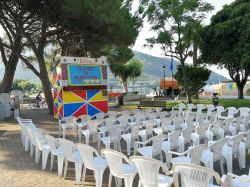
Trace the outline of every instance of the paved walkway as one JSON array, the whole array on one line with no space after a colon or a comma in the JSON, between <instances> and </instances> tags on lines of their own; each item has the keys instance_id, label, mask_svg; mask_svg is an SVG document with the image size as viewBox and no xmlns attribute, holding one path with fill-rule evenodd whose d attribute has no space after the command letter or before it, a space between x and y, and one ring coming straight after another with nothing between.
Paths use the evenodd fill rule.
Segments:
<instances>
[{"instance_id":1,"label":"paved walkway","mask_svg":"<svg viewBox=\"0 0 250 187\"><path fill-rule=\"evenodd\" d=\"M46 171L41 169L41 160L39 165L35 165L34 158L30 158L29 153L25 152L21 144L20 139L20 128L16 121L12 119L0 123L0 187L59 187L69 187L74 186L74 165L70 165L68 171L66 180L61 177L57 176L57 165L55 160L54 166L54 170L52 172L48 169L50 161L49 159ZM21 117L26 118L31 118L37 126L41 129L43 133L47 133L52 135L56 137L58 136L58 126L57 121L51 116L47 114L47 111L41 110L23 110L20 115ZM247 174L250 163L250 158L248 153L246 164L247 168L243 171L239 171L238 162L235 158L234 162L234 174ZM93 174L90 170L86 177L85 186L90 187L95 186L95 182ZM108 182L108 176L109 172L107 169L104 174L103 186L106 187ZM215 170L220 172L219 164L215 164ZM138 175L133 183L135 187L138 182ZM71 135L66 138L73 140ZM113 180L112 186L115 186ZM122 149L125 149L124 145Z\"/></svg>"},{"instance_id":2,"label":"paved walkway","mask_svg":"<svg viewBox=\"0 0 250 187\"><path fill-rule=\"evenodd\" d=\"M38 187L69 187L74 186L74 166L69 166L66 180L61 177L57 176L57 166L56 161L54 165L54 169L52 172L47 168L49 168L50 160L48 160L47 167L46 171L41 169L41 159L39 165L35 165L34 158L30 158L29 153L25 152L21 144L20 137L20 128L15 120L9 120L4 122L0 122L0 187L29 187L33 186ZM22 111L20 115L21 117L34 119L35 124L42 129L43 133L48 133L56 136L58 131L56 119L55 121L52 116L47 115L47 111L40 111L34 110L32 111ZM95 183L92 172L87 173L87 178L84 186L95 186ZM104 185L102 186L107 186L107 177L104 180ZM108 171L106 171L105 176L108 176Z\"/></svg>"}]
</instances>

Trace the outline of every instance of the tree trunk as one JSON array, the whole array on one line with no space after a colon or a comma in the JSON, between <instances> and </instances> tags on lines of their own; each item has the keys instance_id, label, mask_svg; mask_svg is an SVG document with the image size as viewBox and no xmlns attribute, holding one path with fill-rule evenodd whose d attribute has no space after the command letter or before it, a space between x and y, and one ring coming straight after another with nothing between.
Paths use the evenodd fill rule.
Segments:
<instances>
[{"instance_id":1,"label":"tree trunk","mask_svg":"<svg viewBox=\"0 0 250 187\"><path fill-rule=\"evenodd\" d=\"M244 95L243 91L246 83L244 84L243 82L239 83L236 82L238 93L238 99L244 99Z\"/></svg>"},{"instance_id":2,"label":"tree trunk","mask_svg":"<svg viewBox=\"0 0 250 187\"><path fill-rule=\"evenodd\" d=\"M123 90L126 94L128 91L128 85L126 84L128 84L127 80L122 80Z\"/></svg>"},{"instance_id":3,"label":"tree trunk","mask_svg":"<svg viewBox=\"0 0 250 187\"><path fill-rule=\"evenodd\" d=\"M4 75L0 89L0 93L9 93L11 90L14 77L15 73L18 60L18 58L14 58L16 59L13 59L6 64L5 67Z\"/></svg>"},{"instance_id":4,"label":"tree trunk","mask_svg":"<svg viewBox=\"0 0 250 187\"><path fill-rule=\"evenodd\" d=\"M188 78L186 73L186 69L184 63L185 62L181 62L182 67L183 79L184 87L186 94L186 99L188 103L192 103L191 96L188 86Z\"/></svg>"},{"instance_id":5,"label":"tree trunk","mask_svg":"<svg viewBox=\"0 0 250 187\"><path fill-rule=\"evenodd\" d=\"M194 44L193 47L193 63L194 67L197 67L198 65L198 48L196 44Z\"/></svg>"},{"instance_id":6,"label":"tree trunk","mask_svg":"<svg viewBox=\"0 0 250 187\"><path fill-rule=\"evenodd\" d=\"M38 58L37 57L38 61L40 70L40 74L39 78L40 78L42 84L45 97L48 107L49 113L52 114L53 114L53 98L51 88L51 83L49 79L48 73L46 68L45 61L43 55L39 55L41 56Z\"/></svg>"}]
</instances>

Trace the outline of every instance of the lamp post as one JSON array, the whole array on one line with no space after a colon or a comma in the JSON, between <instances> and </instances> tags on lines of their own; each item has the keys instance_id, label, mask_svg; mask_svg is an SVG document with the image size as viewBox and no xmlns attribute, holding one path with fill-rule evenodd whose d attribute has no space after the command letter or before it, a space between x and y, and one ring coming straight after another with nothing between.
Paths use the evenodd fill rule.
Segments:
<instances>
[{"instance_id":1,"label":"lamp post","mask_svg":"<svg viewBox=\"0 0 250 187\"><path fill-rule=\"evenodd\" d=\"M166 66L164 64L163 69L163 75L164 73L163 79L164 83L163 81L164 85L164 90L163 88L164 92L163 91L165 97L165 72Z\"/></svg>"}]
</instances>

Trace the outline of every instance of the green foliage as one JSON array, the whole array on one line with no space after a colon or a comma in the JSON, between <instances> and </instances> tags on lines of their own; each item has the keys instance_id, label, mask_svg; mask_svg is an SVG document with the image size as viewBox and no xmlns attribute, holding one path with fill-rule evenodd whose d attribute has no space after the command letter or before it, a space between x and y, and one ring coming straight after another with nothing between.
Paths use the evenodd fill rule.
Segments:
<instances>
[{"instance_id":1,"label":"green foliage","mask_svg":"<svg viewBox=\"0 0 250 187\"><path fill-rule=\"evenodd\" d=\"M131 59L134 57L134 53L133 52L130 48L122 46L120 47L114 48L110 50L108 57L108 60L109 64L113 64L112 65L117 63L121 64L125 64L126 63Z\"/></svg>"},{"instance_id":2,"label":"green foliage","mask_svg":"<svg viewBox=\"0 0 250 187\"><path fill-rule=\"evenodd\" d=\"M198 66L198 67L186 65L184 67L187 74L188 80L188 88L190 91L191 96L197 95L197 94L206 84L206 82L209 78L211 71L207 69L204 67ZM177 71L174 77L178 82L179 85L183 87L184 85L183 78L183 67L179 65L177 68Z\"/></svg>"},{"instance_id":3,"label":"green foliage","mask_svg":"<svg viewBox=\"0 0 250 187\"><path fill-rule=\"evenodd\" d=\"M142 69L143 65L140 61L136 59L133 59L131 60L125 64L115 63L110 65L111 70L114 74L116 76L120 78L122 79L120 80L126 81L130 78L131 79L135 79L135 78L140 76L141 74Z\"/></svg>"},{"instance_id":4,"label":"green foliage","mask_svg":"<svg viewBox=\"0 0 250 187\"><path fill-rule=\"evenodd\" d=\"M15 79L13 82L12 87L13 90L17 89L25 91L29 91L33 88L34 89L36 89L36 85L32 83L28 80Z\"/></svg>"},{"instance_id":5,"label":"green foliage","mask_svg":"<svg viewBox=\"0 0 250 187\"><path fill-rule=\"evenodd\" d=\"M246 83L247 79L250 74L250 50L249 52L250 45L250 1L244 0L237 0L231 4L226 6L220 11L212 17L211 24L204 28L203 34L202 39L203 37L201 48L202 56L200 60L204 63L216 64L227 69L231 78L235 81L238 87L242 91L238 93L239 98L243 98L243 89Z\"/></svg>"},{"instance_id":6,"label":"green foliage","mask_svg":"<svg viewBox=\"0 0 250 187\"><path fill-rule=\"evenodd\" d=\"M194 54L191 48L197 37L194 37L198 31L197 25L201 25L202 20L205 18L205 14L213 9L211 5L201 0L161 0L157 1L153 0L140 0L141 4L139 8L139 12L141 12L143 18L147 18L148 22L152 25L151 30L155 31L159 35L147 39L148 46L151 47L156 44L160 44L163 51L166 56L172 57L180 61L182 66L184 66L186 59ZM191 102L190 94L190 90L187 89L189 84L188 79L184 68L182 79L183 79L184 87L187 95L187 99Z\"/></svg>"}]
</instances>

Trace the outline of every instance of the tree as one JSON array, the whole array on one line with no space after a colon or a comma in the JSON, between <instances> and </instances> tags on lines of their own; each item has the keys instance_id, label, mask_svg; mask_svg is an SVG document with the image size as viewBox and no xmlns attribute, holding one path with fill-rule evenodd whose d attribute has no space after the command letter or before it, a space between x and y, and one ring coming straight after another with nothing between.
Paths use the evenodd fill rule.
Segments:
<instances>
[{"instance_id":1,"label":"tree","mask_svg":"<svg viewBox=\"0 0 250 187\"><path fill-rule=\"evenodd\" d=\"M142 71L143 64L138 60L137 59L133 59L128 62L124 64L120 63L116 63L110 64L110 68L113 73L116 77L119 77L123 86L123 89L126 94L128 91L128 79L132 79L132 80L140 76Z\"/></svg>"},{"instance_id":2,"label":"tree","mask_svg":"<svg viewBox=\"0 0 250 187\"><path fill-rule=\"evenodd\" d=\"M194 26L201 22L204 18L206 13L212 10L214 8L208 3L206 3L201 0L161 0L157 1L153 0L141 0L141 5L139 8L139 12L142 13L143 17L146 17L148 21L151 25L151 29L157 33L157 36L146 39L150 48L155 44L160 44L165 56L169 57L173 57L180 61L182 67L184 67L187 58L193 54L191 49L193 38L193 30ZM185 72L185 68L183 68L183 83L187 98L188 102L191 102L191 98L190 91L188 88L189 83L187 73Z\"/></svg>"},{"instance_id":3,"label":"tree","mask_svg":"<svg viewBox=\"0 0 250 187\"><path fill-rule=\"evenodd\" d=\"M21 18L16 20L17 30L25 39L27 46L33 53L39 66L38 70L34 67L29 58L26 58L25 53L16 53L17 56L40 78L50 113L53 113L53 100L51 90L51 85L46 67L45 50L49 45L58 42L62 49L63 54L71 54L68 49L80 41L82 48L80 48L75 56L81 55L80 51L91 54L93 49L94 52L99 51L107 45L128 45L133 44L138 34L138 28L140 25L140 20L130 14L127 7L123 6L122 1L118 0L114 1L110 0L106 1L74 0L41 0L12 0L11 2L17 3L17 5L13 7L8 6L6 9L23 10L28 17L25 25L21 24L23 20ZM103 44L97 49L91 46L91 42ZM79 37L64 37L67 36L74 36L74 35Z\"/></svg>"},{"instance_id":4,"label":"tree","mask_svg":"<svg viewBox=\"0 0 250 187\"><path fill-rule=\"evenodd\" d=\"M24 42L22 40L23 38L17 27L17 20L21 18L20 24L25 24L25 19L27 18L24 10L19 10L9 7L15 7L17 3L5 1L1 1L0 4L0 24L5 33L5 35L4 36L0 38L0 49L2 60L3 63L5 67L4 74L1 86L0 87L0 92L7 93L11 91L11 88L14 77L15 72L19 57L17 54L20 54L24 46Z\"/></svg>"},{"instance_id":5,"label":"tree","mask_svg":"<svg viewBox=\"0 0 250 187\"><path fill-rule=\"evenodd\" d=\"M190 95L193 96L197 97L198 96L198 92L206 85L206 81L209 79L211 71L202 66L197 66L185 65L184 67L187 75L189 84L188 83L188 88L190 91ZM177 68L177 71L175 75L174 76L178 83L181 87L184 87L183 76L183 66L179 65Z\"/></svg>"},{"instance_id":6,"label":"tree","mask_svg":"<svg viewBox=\"0 0 250 187\"><path fill-rule=\"evenodd\" d=\"M250 2L246 0L237 0L231 4L226 6L220 11L215 15L211 18L211 24L204 28L202 44L201 50L202 54L201 61L204 63L215 64L227 69L232 80L236 83L238 90L238 99L244 99L243 90L250 74L250 50L249 52L250 44Z\"/></svg>"}]
</instances>

